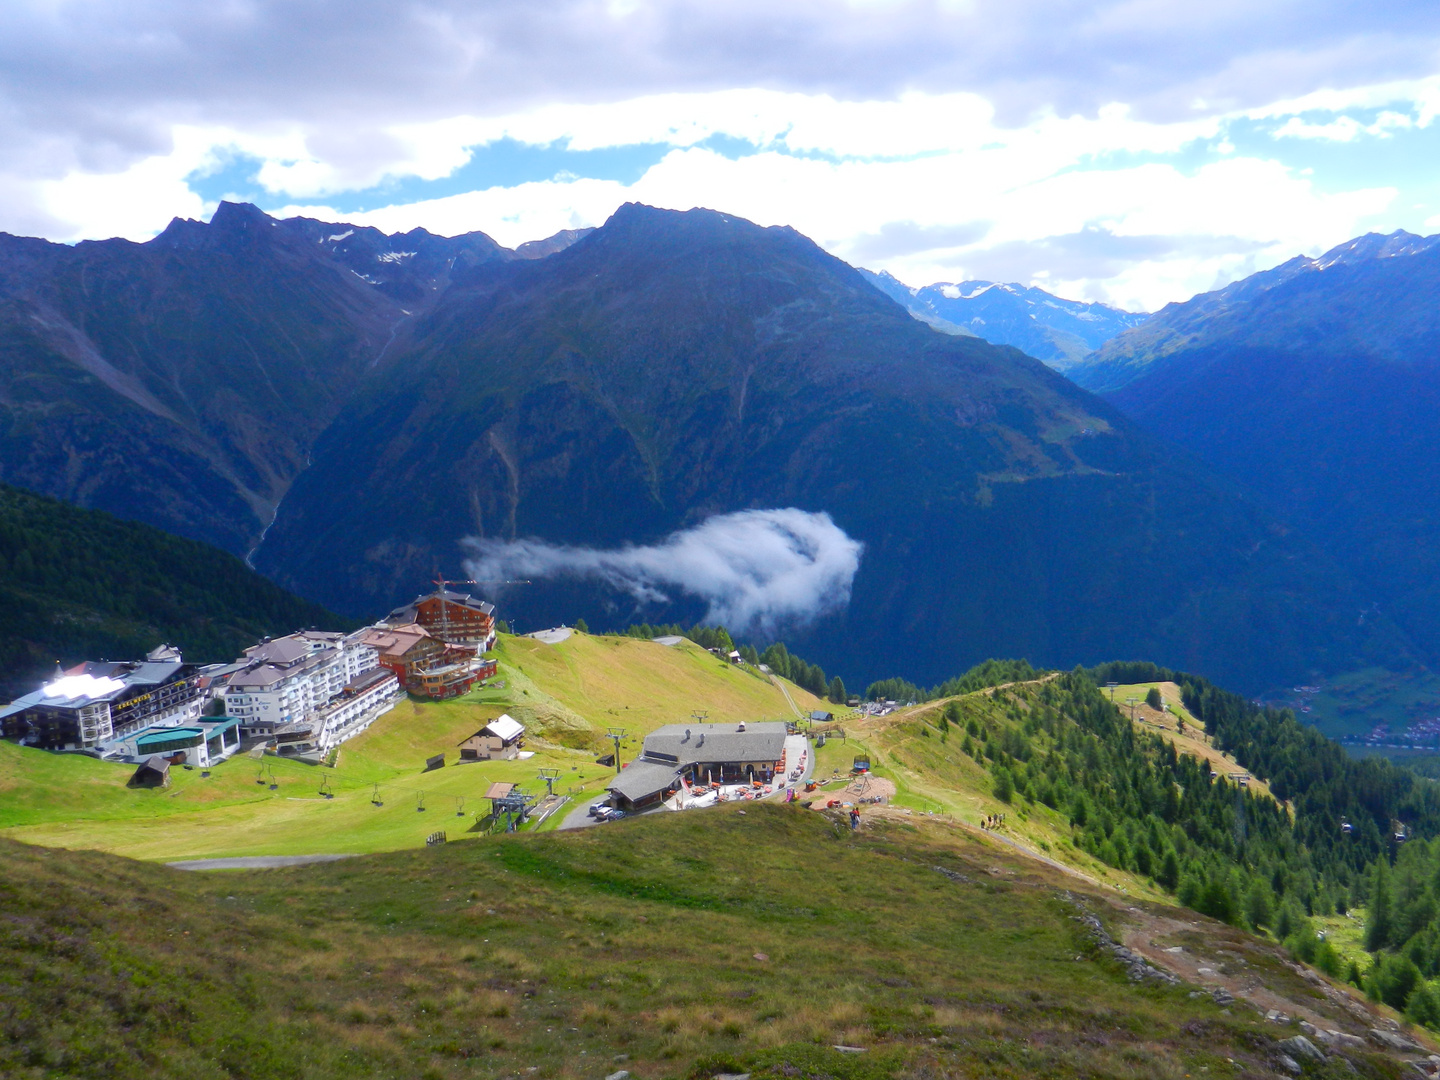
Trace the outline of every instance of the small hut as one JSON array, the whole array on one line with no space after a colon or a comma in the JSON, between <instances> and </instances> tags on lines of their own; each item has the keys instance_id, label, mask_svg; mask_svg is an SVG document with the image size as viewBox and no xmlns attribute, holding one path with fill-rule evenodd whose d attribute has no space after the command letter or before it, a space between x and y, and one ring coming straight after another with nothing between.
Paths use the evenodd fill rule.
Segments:
<instances>
[{"instance_id":1,"label":"small hut","mask_svg":"<svg viewBox=\"0 0 1440 1080\"><path fill-rule=\"evenodd\" d=\"M169 786L171 761L164 757L156 755L148 758L141 764L128 782L128 786L138 788L163 788Z\"/></svg>"}]
</instances>

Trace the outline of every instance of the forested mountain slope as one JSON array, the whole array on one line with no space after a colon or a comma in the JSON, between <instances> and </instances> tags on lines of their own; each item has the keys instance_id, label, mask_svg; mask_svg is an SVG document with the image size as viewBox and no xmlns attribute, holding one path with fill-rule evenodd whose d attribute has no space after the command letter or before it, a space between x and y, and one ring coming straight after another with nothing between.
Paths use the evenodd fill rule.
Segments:
<instances>
[{"instance_id":1,"label":"forested mountain slope","mask_svg":"<svg viewBox=\"0 0 1440 1080\"><path fill-rule=\"evenodd\" d=\"M1440 237L1399 234L1361 237L1315 260L1301 259L1158 313L1150 322L1112 341L1071 374L1158 435L1178 441L1254 495L1257 500L1325 545L1363 585L1357 620L1387 613L1422 647L1429 664L1440 662L1440 484L1434 465L1440 455Z\"/></svg>"},{"instance_id":2,"label":"forested mountain slope","mask_svg":"<svg viewBox=\"0 0 1440 1080\"><path fill-rule=\"evenodd\" d=\"M540 262L485 262L458 279L432 311L406 324L385 359L326 433L255 557L261 570L341 611L379 610L436 565L456 565L466 536L529 537L594 548L652 541L720 512L779 506L826 512L865 549L847 613L795 640L807 657L860 682L899 670L930 683L993 654L1063 665L1115 655L1152 655L1256 689L1318 669L1342 669L1367 656L1407 653L1384 620L1355 624L1356 595L1318 552L1270 522L1076 386L1018 351L933 332L801 235L708 211L678 213L631 205L573 246ZM627 596L540 581L506 596L507 609L530 625L585 619L599 626L625 622ZM641 617L693 622L702 610L644 613Z\"/></svg>"},{"instance_id":3,"label":"forested mountain slope","mask_svg":"<svg viewBox=\"0 0 1440 1080\"><path fill-rule=\"evenodd\" d=\"M1355 620L1370 598L1304 539L1281 528L1096 399L1015 350L934 333L803 237L705 210L681 214L629 205L598 231L559 235L518 257L478 233L450 239L268 217L252 207L224 204L209 224L178 221L152 242L63 245L0 237L0 477L247 554L281 508L255 563L287 587L357 618L387 610L440 568L456 576L464 537L533 538L594 548L651 542L725 511L790 507L828 514L865 548L848 613L795 638L806 656L859 682L899 670L931 683L992 654L1063 666L1115 655L1149 655L1253 690L1367 664L1411 662L1414 650L1382 614ZM628 596L542 580L502 599L523 622L697 621L704 604L638 611Z\"/></svg>"},{"instance_id":4,"label":"forested mountain slope","mask_svg":"<svg viewBox=\"0 0 1440 1080\"><path fill-rule=\"evenodd\" d=\"M9 696L33 690L35 677L52 670L57 659L67 666L86 659L137 659L163 641L179 646L188 662L229 662L260 637L316 625L341 629L347 621L290 594L246 567L238 558L204 544L0 484L0 695Z\"/></svg>"},{"instance_id":5,"label":"forested mountain slope","mask_svg":"<svg viewBox=\"0 0 1440 1080\"><path fill-rule=\"evenodd\" d=\"M114 239L69 246L0 234L0 480L136 519L243 554L255 544L292 480L306 465L313 440L334 417L364 371L383 353L398 323L430 302L457 266L511 255L481 233L449 239L418 231L395 236L303 219L277 221L250 206L222 203L209 224L178 220L147 244Z\"/></svg>"}]
</instances>

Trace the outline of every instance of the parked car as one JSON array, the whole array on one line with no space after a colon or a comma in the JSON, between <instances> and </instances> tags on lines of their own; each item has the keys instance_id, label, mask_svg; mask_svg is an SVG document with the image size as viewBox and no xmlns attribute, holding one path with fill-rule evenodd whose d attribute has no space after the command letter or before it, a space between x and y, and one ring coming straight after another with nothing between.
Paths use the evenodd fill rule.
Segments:
<instances>
[{"instance_id":1,"label":"parked car","mask_svg":"<svg viewBox=\"0 0 1440 1080\"><path fill-rule=\"evenodd\" d=\"M604 820L614 813L614 808L605 803L597 803L590 806L588 812L589 816L600 820Z\"/></svg>"}]
</instances>

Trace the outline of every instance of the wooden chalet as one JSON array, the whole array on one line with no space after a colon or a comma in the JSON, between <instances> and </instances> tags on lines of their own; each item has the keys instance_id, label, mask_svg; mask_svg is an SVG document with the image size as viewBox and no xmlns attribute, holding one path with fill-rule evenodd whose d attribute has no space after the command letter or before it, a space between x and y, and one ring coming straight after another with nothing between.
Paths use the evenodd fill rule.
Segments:
<instances>
[{"instance_id":1,"label":"wooden chalet","mask_svg":"<svg viewBox=\"0 0 1440 1080\"><path fill-rule=\"evenodd\" d=\"M512 760L516 758L523 743L524 727L507 714L503 714L460 744L461 761L496 760Z\"/></svg>"},{"instance_id":2,"label":"wooden chalet","mask_svg":"<svg viewBox=\"0 0 1440 1080\"><path fill-rule=\"evenodd\" d=\"M417 624L434 637L448 643L473 645L483 652L493 646L495 638L495 622L493 605L471 595L440 588L436 592L418 597L412 603L392 612L388 621Z\"/></svg>"}]
</instances>

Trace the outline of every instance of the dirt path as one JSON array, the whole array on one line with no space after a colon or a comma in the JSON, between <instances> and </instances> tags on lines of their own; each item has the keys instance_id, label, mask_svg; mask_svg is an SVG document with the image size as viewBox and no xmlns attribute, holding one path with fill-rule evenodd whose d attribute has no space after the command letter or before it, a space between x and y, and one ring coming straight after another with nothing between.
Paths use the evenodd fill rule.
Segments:
<instances>
[{"instance_id":1,"label":"dirt path","mask_svg":"<svg viewBox=\"0 0 1440 1080\"><path fill-rule=\"evenodd\" d=\"M214 870L270 869L329 862L354 857L347 854L320 854L292 856L259 856L185 860L164 864L173 869L195 871Z\"/></svg>"},{"instance_id":2,"label":"dirt path","mask_svg":"<svg viewBox=\"0 0 1440 1080\"><path fill-rule=\"evenodd\" d=\"M804 715L796 704L788 689L780 678L772 674L770 677L775 686L780 690L789 706L798 719L804 719Z\"/></svg>"},{"instance_id":3,"label":"dirt path","mask_svg":"<svg viewBox=\"0 0 1440 1080\"><path fill-rule=\"evenodd\" d=\"M1369 1002L1354 988L1328 980L1316 971L1291 960L1279 946L1181 909L1166 909L1154 904L1134 906L1107 894L1101 898L1111 909L1112 920L1123 928L1120 941L1152 964L1213 995L1222 990L1266 1016L1275 1026L1275 1038L1282 1039L1303 1033L1325 1051L1345 1050L1345 1038L1364 1040L1371 1052L1379 1050L1371 1030L1386 1031L1421 1044L1416 1050L1393 1053L1398 1060L1427 1066L1415 1075L1435 1075L1427 1056L1437 1051L1434 1038L1420 1029L1401 1028L1390 1011Z\"/></svg>"}]
</instances>

